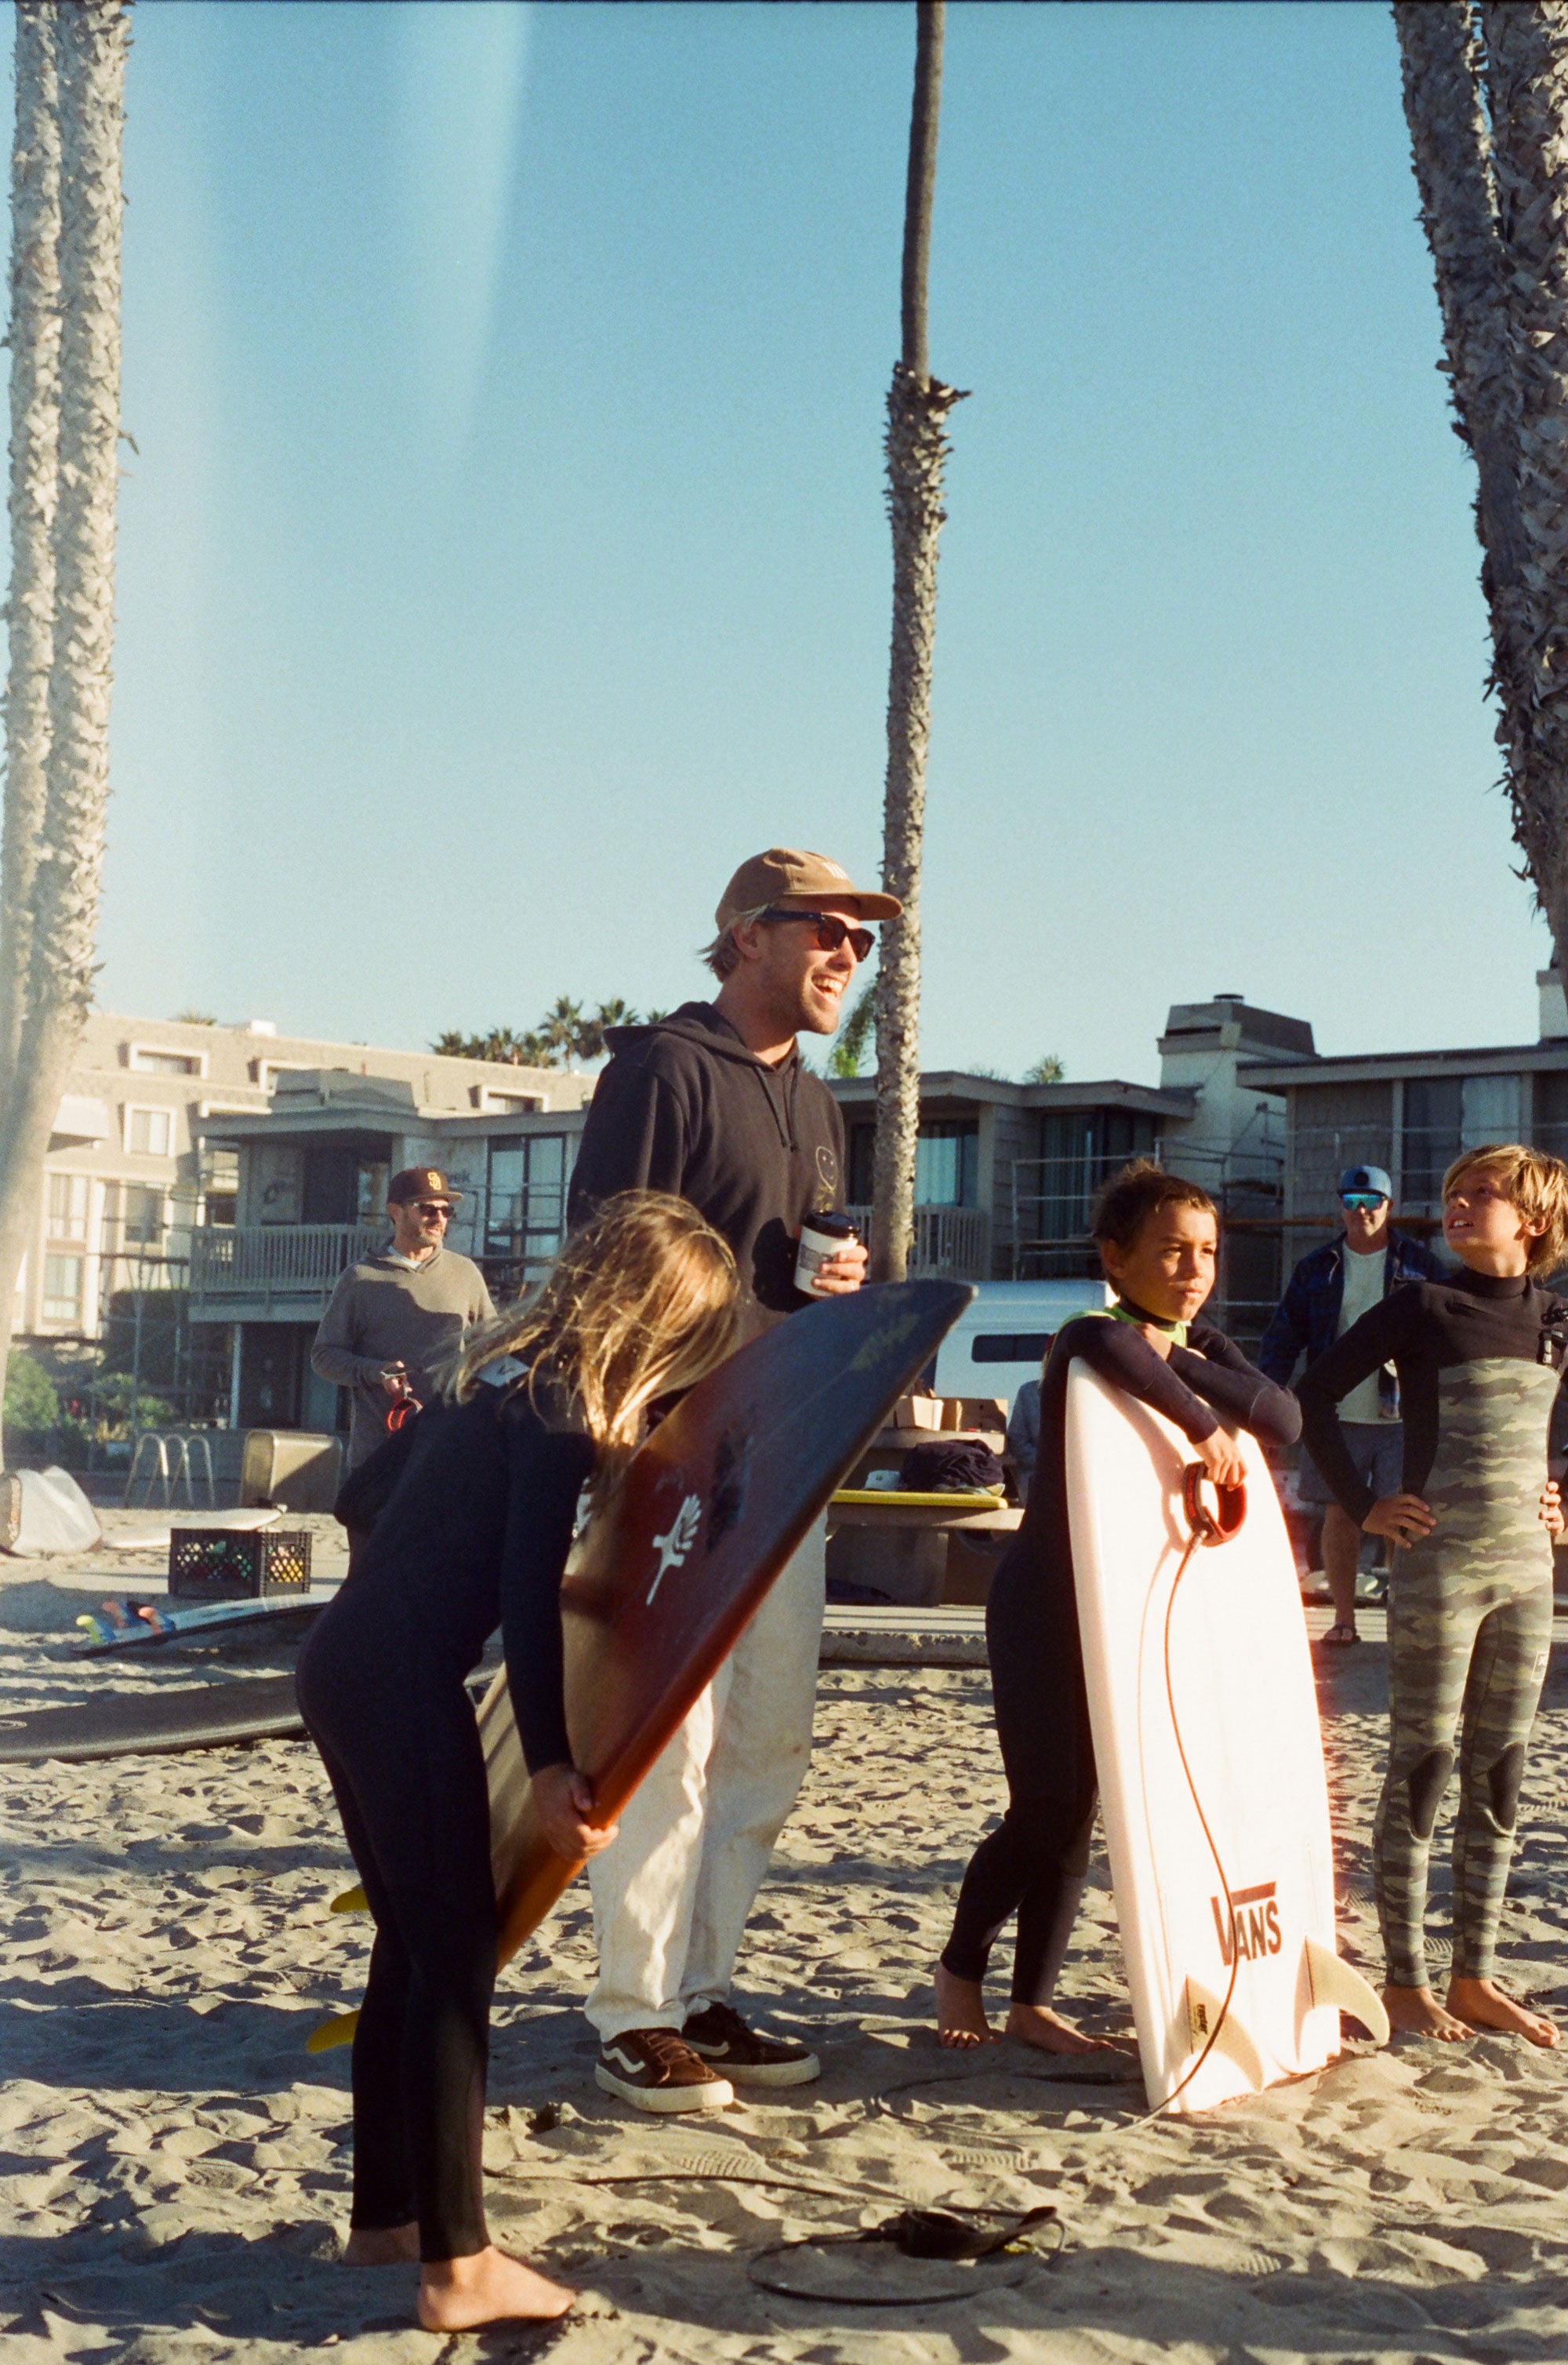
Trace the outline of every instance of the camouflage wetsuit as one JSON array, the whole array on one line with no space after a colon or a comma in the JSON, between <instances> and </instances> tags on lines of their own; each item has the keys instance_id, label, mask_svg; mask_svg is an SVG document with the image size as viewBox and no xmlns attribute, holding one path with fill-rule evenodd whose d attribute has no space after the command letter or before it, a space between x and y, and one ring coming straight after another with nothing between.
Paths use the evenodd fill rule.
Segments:
<instances>
[{"instance_id":1,"label":"camouflage wetsuit","mask_svg":"<svg viewBox=\"0 0 1568 2365\"><path fill-rule=\"evenodd\" d=\"M1427 1986L1424 1927L1429 1841L1459 1745L1460 1795L1453 1845L1454 1976L1490 1978L1513 1839L1525 1752L1551 1645L1552 1556L1538 1503L1547 1477L1547 1433L1568 1342L1568 1307L1528 1280L1462 1272L1449 1281L1403 1285L1356 1323L1301 1381L1305 1441L1342 1508L1360 1525L1374 1500L1346 1452L1336 1407L1344 1394L1388 1361L1396 1368L1405 1416L1404 1490L1424 1496L1438 1519L1430 1537L1395 1556L1389 1591L1390 1757L1374 1827L1375 1887L1391 1985Z\"/></svg>"}]
</instances>

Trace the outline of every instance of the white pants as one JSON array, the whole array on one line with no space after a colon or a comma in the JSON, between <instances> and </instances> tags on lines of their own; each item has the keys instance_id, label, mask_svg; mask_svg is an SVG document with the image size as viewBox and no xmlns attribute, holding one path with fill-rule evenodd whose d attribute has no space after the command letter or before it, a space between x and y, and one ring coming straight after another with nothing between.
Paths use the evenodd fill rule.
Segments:
<instances>
[{"instance_id":1,"label":"white pants","mask_svg":"<svg viewBox=\"0 0 1568 2365\"><path fill-rule=\"evenodd\" d=\"M732 1653L622 1812L618 1838L588 1865L600 1969L585 2011L603 2042L638 2027L682 2028L688 2016L727 1995L745 1923L809 1765L825 1586L825 1515L811 1528Z\"/></svg>"}]
</instances>

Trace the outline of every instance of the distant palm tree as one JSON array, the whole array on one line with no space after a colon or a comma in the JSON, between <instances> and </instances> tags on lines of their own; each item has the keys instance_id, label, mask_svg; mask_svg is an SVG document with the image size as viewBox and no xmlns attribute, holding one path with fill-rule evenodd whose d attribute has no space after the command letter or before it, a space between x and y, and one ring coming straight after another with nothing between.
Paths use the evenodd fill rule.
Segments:
<instances>
[{"instance_id":1,"label":"distant palm tree","mask_svg":"<svg viewBox=\"0 0 1568 2365\"><path fill-rule=\"evenodd\" d=\"M1022 1081L1026 1083L1050 1084L1063 1081L1065 1074L1064 1063L1057 1054L1045 1054L1024 1071Z\"/></svg>"},{"instance_id":2,"label":"distant palm tree","mask_svg":"<svg viewBox=\"0 0 1568 2365\"><path fill-rule=\"evenodd\" d=\"M0 1307L10 1308L34 1217L50 1129L91 1000L108 776L108 720L113 654L115 518L119 419L123 84L129 30L123 0L22 0L17 10L17 137L13 153L13 426L10 503L13 532L12 668L6 697L7 770L0 954ZM39 691L50 571L39 544L47 521L53 573L46 712ZM56 408L52 516L48 490L50 405ZM59 217L49 257L55 152ZM9 1321L0 1321L0 1373L8 1345ZM58 315L58 358L52 357L50 309Z\"/></svg>"},{"instance_id":3,"label":"distant palm tree","mask_svg":"<svg viewBox=\"0 0 1568 2365\"><path fill-rule=\"evenodd\" d=\"M882 926L877 995L877 1085L872 1237L874 1278L902 1279L913 1232L914 1176L919 1119L920 885L939 535L947 412L962 395L929 375L927 342L927 285L945 26L945 0L918 0L916 60L906 188L902 288L902 351L888 398L887 462L893 551L893 612L887 725L888 755L884 804L883 885L903 903L902 915Z\"/></svg>"},{"instance_id":4,"label":"distant palm tree","mask_svg":"<svg viewBox=\"0 0 1568 2365\"><path fill-rule=\"evenodd\" d=\"M876 988L874 980L868 982L840 1026L826 1063L828 1075L839 1078L852 1078L860 1075L866 1052L871 1042L876 1020Z\"/></svg>"},{"instance_id":5,"label":"distant palm tree","mask_svg":"<svg viewBox=\"0 0 1568 2365\"><path fill-rule=\"evenodd\" d=\"M543 1040L554 1048L559 1056L559 1063L566 1066L577 1053L584 1023L584 1015L580 1004L563 993L546 1014L540 1031Z\"/></svg>"},{"instance_id":6,"label":"distant palm tree","mask_svg":"<svg viewBox=\"0 0 1568 2365\"><path fill-rule=\"evenodd\" d=\"M1460 433L1478 463L1476 521L1484 553L1482 577L1492 629L1498 739L1506 753L1514 828L1564 972L1568 974L1568 196L1562 167L1568 129L1568 7L1560 0L1492 0L1477 11L1463 0L1395 0L1406 108L1424 222L1434 261L1450 384Z\"/></svg>"}]
</instances>

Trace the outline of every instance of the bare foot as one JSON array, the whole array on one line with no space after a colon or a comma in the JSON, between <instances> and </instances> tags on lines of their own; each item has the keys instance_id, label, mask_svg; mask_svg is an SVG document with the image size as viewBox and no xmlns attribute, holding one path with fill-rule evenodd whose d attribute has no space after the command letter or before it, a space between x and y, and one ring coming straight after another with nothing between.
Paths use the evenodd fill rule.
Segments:
<instances>
[{"instance_id":1,"label":"bare foot","mask_svg":"<svg viewBox=\"0 0 1568 2365\"><path fill-rule=\"evenodd\" d=\"M344 2249L344 2263L357 2267L378 2266L418 2259L420 2251L418 2221L410 2221L403 2225L388 2228L354 2228L350 2231Z\"/></svg>"},{"instance_id":2,"label":"bare foot","mask_svg":"<svg viewBox=\"0 0 1568 2365\"><path fill-rule=\"evenodd\" d=\"M1001 2042L985 2016L980 1982L959 1978L939 1963L935 1973L939 2043L949 2049L969 2049L985 2044Z\"/></svg>"},{"instance_id":3,"label":"bare foot","mask_svg":"<svg viewBox=\"0 0 1568 2365\"><path fill-rule=\"evenodd\" d=\"M453 2332L474 2328L492 2322L516 2319L554 2320L566 2313L577 2297L576 2291L551 2281L521 2260L493 2247L468 2257L424 2264L418 2299L418 2318L422 2327L431 2332Z\"/></svg>"},{"instance_id":4,"label":"bare foot","mask_svg":"<svg viewBox=\"0 0 1568 2365\"><path fill-rule=\"evenodd\" d=\"M1013 2001L1006 2023L1006 2035L1053 2055L1084 2054L1109 2047L1109 2040L1087 2036L1051 2008Z\"/></svg>"},{"instance_id":5,"label":"bare foot","mask_svg":"<svg viewBox=\"0 0 1568 2365\"><path fill-rule=\"evenodd\" d=\"M1524 2036L1531 2043L1547 2049L1558 2046L1561 2033L1551 2020L1531 2012L1500 1990L1492 1980L1455 1978L1451 1981L1446 2001L1449 2009L1472 2028L1484 2028Z\"/></svg>"},{"instance_id":6,"label":"bare foot","mask_svg":"<svg viewBox=\"0 0 1568 2365\"><path fill-rule=\"evenodd\" d=\"M1451 2042L1467 2041L1475 2032L1439 2004L1430 1987L1404 1987L1390 1984L1382 1990L1392 2030Z\"/></svg>"}]
</instances>

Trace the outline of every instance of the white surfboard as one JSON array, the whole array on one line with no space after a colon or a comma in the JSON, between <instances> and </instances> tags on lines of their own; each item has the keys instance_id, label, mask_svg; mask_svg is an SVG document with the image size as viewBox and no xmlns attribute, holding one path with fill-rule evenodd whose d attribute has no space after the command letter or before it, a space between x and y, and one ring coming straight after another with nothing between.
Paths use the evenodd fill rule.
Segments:
<instances>
[{"instance_id":1,"label":"white surfboard","mask_svg":"<svg viewBox=\"0 0 1568 2365\"><path fill-rule=\"evenodd\" d=\"M1066 1413L1066 1476L1088 1699L1114 1895L1149 2107L1192 2113L1322 2066L1340 2048L1339 2007L1351 2011L1383 2042L1388 2026L1377 1994L1337 1955L1327 1795L1315 1687L1292 1552L1263 1453L1249 1434L1237 1440L1246 1464L1246 1518L1230 1540L1194 1550L1172 1600L1172 1589L1192 1530L1183 1508L1182 1477L1192 1449L1175 1427L1102 1380L1080 1358L1070 1372Z\"/></svg>"}]
</instances>

